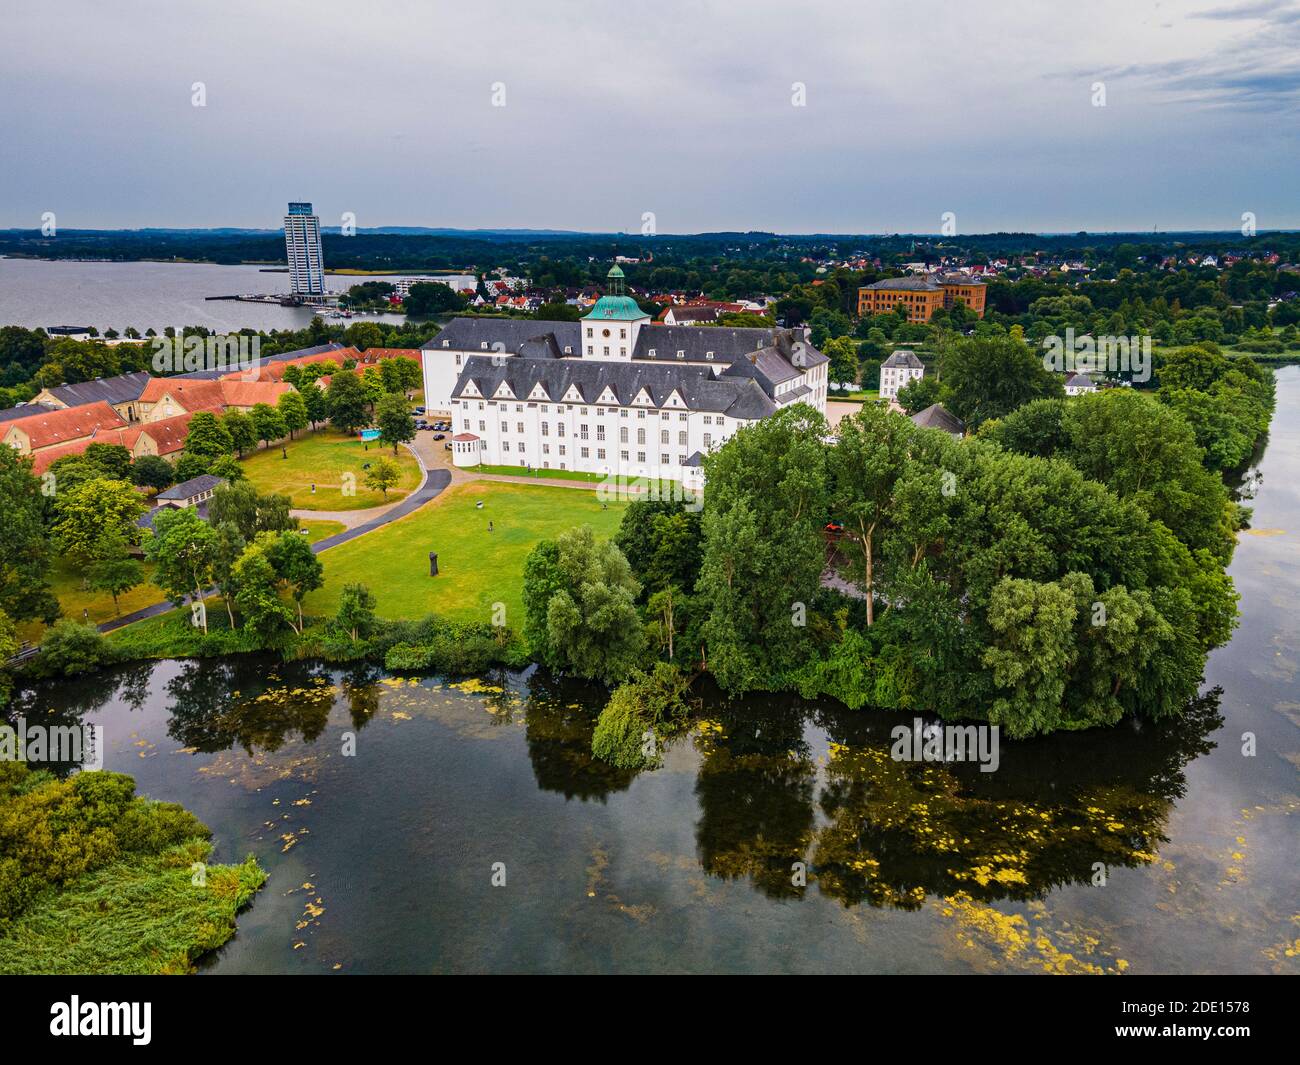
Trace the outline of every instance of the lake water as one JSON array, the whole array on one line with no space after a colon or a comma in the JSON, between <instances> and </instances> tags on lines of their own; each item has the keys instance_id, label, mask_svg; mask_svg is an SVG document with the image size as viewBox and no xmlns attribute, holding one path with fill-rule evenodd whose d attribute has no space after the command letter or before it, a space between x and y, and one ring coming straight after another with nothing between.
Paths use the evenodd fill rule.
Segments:
<instances>
[{"instance_id":1,"label":"lake water","mask_svg":"<svg viewBox=\"0 0 1300 1065\"><path fill-rule=\"evenodd\" d=\"M141 331L195 325L225 333L247 327L264 331L304 328L310 323L314 310L268 304L206 300L211 296L290 293L288 272L265 272L256 265L221 265L184 263L52 261L0 258L0 325L19 325L32 328L60 325L93 326L103 332L111 327L122 334L128 326ZM327 289L340 292L359 282L386 279L377 275L358 276L326 275ZM350 320L404 322L402 315L370 315Z\"/></svg>"},{"instance_id":2,"label":"lake water","mask_svg":"<svg viewBox=\"0 0 1300 1065\"><path fill-rule=\"evenodd\" d=\"M108 768L134 774L141 793L182 803L214 829L218 861L255 853L271 876L229 943L204 965L218 973L629 972L1297 972L1300 719L1300 549L1300 367L1279 371L1279 404L1271 437L1253 474L1254 532L1242 535L1231 571L1241 595L1242 624L1230 644L1211 655L1203 698L1181 721L1003 743L999 771L982 775L973 765L902 766L887 755L895 715L773 697L729 702L704 694L699 727L669 746L661 769L633 774L594 762L588 753L599 693L530 671L456 683L262 659L149 663L29 693L24 706L104 725ZM793 863L807 862L807 884L792 882ZM1243 756L1243 733L1256 736L1256 755Z\"/></svg>"}]
</instances>

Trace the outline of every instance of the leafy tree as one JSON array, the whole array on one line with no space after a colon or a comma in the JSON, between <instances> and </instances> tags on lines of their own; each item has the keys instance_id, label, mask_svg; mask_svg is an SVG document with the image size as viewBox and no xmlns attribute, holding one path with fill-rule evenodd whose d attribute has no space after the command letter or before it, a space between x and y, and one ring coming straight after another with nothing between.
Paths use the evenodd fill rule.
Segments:
<instances>
[{"instance_id":1,"label":"leafy tree","mask_svg":"<svg viewBox=\"0 0 1300 1065\"><path fill-rule=\"evenodd\" d=\"M892 515L896 500L896 487L910 459L917 430L910 421L874 406L866 406L855 415L841 421L835 442L827 457L827 473L831 512L843 527L845 539L855 546L861 565L855 568L855 581L863 591L866 602L866 625L874 625L874 606L879 545L885 527Z\"/></svg>"},{"instance_id":2,"label":"leafy tree","mask_svg":"<svg viewBox=\"0 0 1300 1065\"><path fill-rule=\"evenodd\" d=\"M737 434L706 459L707 488L703 520L704 550L698 589L708 603L702 632L708 648L708 667L725 690L734 692L778 685L780 676L805 661L811 653L811 626L825 558L823 527L827 519L826 457L821 440L828 432L824 417L804 405L793 405Z\"/></svg>"},{"instance_id":3,"label":"leafy tree","mask_svg":"<svg viewBox=\"0 0 1300 1065\"><path fill-rule=\"evenodd\" d=\"M940 366L940 375L944 390L943 402L949 410L973 429L988 419L1001 417L1035 399L1064 396L1062 379L1045 368L1042 360L1031 348L1008 337L963 338L953 342L943 354Z\"/></svg>"},{"instance_id":4,"label":"leafy tree","mask_svg":"<svg viewBox=\"0 0 1300 1065\"><path fill-rule=\"evenodd\" d=\"M371 423L366 407L367 401L365 391L359 378L351 372L341 372L333 375L330 380L327 392L327 398L330 422L338 429L345 433L351 434Z\"/></svg>"},{"instance_id":5,"label":"leafy tree","mask_svg":"<svg viewBox=\"0 0 1300 1065\"><path fill-rule=\"evenodd\" d=\"M915 415L941 400L942 389L938 380L932 376L924 376L920 378L915 378L899 389L896 397L899 404L908 415Z\"/></svg>"},{"instance_id":6,"label":"leafy tree","mask_svg":"<svg viewBox=\"0 0 1300 1065\"><path fill-rule=\"evenodd\" d=\"M16 621L38 618L49 622L59 615L59 605L49 585L50 545L44 522L46 499L41 492L41 483L30 472L30 462L10 447L0 447L0 609Z\"/></svg>"},{"instance_id":7,"label":"leafy tree","mask_svg":"<svg viewBox=\"0 0 1300 1065\"><path fill-rule=\"evenodd\" d=\"M227 521L233 524L245 542L251 543L260 532L279 532L298 529L298 519L290 514L291 502L288 497L277 493L260 494L252 483L246 480L239 480L216 488L209 504L209 519L214 526Z\"/></svg>"},{"instance_id":8,"label":"leafy tree","mask_svg":"<svg viewBox=\"0 0 1300 1065\"><path fill-rule=\"evenodd\" d=\"M634 603L641 589L622 553L611 541L598 541L590 527L584 526L539 543L526 559L524 575L525 633L536 656L553 668L571 671L581 677L614 683L625 678L642 657L646 638Z\"/></svg>"},{"instance_id":9,"label":"leafy tree","mask_svg":"<svg viewBox=\"0 0 1300 1065\"><path fill-rule=\"evenodd\" d=\"M396 462L383 456L379 456L370 464L370 468L364 472L364 483L369 488L381 491L385 500L389 489L396 485L401 480L401 469Z\"/></svg>"},{"instance_id":10,"label":"leafy tree","mask_svg":"<svg viewBox=\"0 0 1300 1065\"><path fill-rule=\"evenodd\" d=\"M230 453L234 447L230 431L212 411L198 411L192 416L188 425L185 441L185 453L202 459L209 462L219 456Z\"/></svg>"},{"instance_id":11,"label":"leafy tree","mask_svg":"<svg viewBox=\"0 0 1300 1065\"><path fill-rule=\"evenodd\" d=\"M257 431L251 418L248 414L236 408L226 410L220 421L226 429L237 457L242 459L246 453L256 449L258 441Z\"/></svg>"},{"instance_id":12,"label":"leafy tree","mask_svg":"<svg viewBox=\"0 0 1300 1065\"><path fill-rule=\"evenodd\" d=\"M158 455L145 454L138 457L132 465L131 480L136 486L152 488L155 492L164 490L175 483L175 472L170 462Z\"/></svg>"},{"instance_id":13,"label":"leafy tree","mask_svg":"<svg viewBox=\"0 0 1300 1065\"><path fill-rule=\"evenodd\" d=\"M367 638L376 625L376 599L366 585L358 583L348 583L343 586L340 593L339 607L334 622L337 628L347 633L353 641Z\"/></svg>"},{"instance_id":14,"label":"leafy tree","mask_svg":"<svg viewBox=\"0 0 1300 1065\"><path fill-rule=\"evenodd\" d=\"M302 394L309 421L313 430L328 419L329 415L328 400L325 391L309 383L302 390Z\"/></svg>"},{"instance_id":15,"label":"leafy tree","mask_svg":"<svg viewBox=\"0 0 1300 1065\"><path fill-rule=\"evenodd\" d=\"M292 391L282 394L277 402L277 408L292 440L296 431L306 428L310 420L306 402L303 396L298 391Z\"/></svg>"},{"instance_id":16,"label":"leafy tree","mask_svg":"<svg viewBox=\"0 0 1300 1065\"><path fill-rule=\"evenodd\" d=\"M252 409L250 415L257 438L269 445L273 441L281 440L287 435L288 431L284 417L276 408L268 404L258 403Z\"/></svg>"},{"instance_id":17,"label":"leafy tree","mask_svg":"<svg viewBox=\"0 0 1300 1065\"><path fill-rule=\"evenodd\" d=\"M305 537L296 532L282 532L268 545L267 555L277 575L287 583L297 607L297 632L301 633L303 629L302 600L308 593L321 587L324 581L322 565Z\"/></svg>"},{"instance_id":18,"label":"leafy tree","mask_svg":"<svg viewBox=\"0 0 1300 1065\"><path fill-rule=\"evenodd\" d=\"M136 542L139 532L135 521L146 508L135 490L127 481L94 479L57 495L54 508L55 514L51 530L54 541L59 550L84 564L111 557L122 545Z\"/></svg>"},{"instance_id":19,"label":"leafy tree","mask_svg":"<svg viewBox=\"0 0 1300 1065\"><path fill-rule=\"evenodd\" d=\"M217 535L213 528L191 508L172 508L158 513L153 520L153 535L145 539L145 556L155 564L154 581L177 607L188 599L191 603L201 603L206 591L213 583L217 548ZM198 611L198 619L204 634L208 632L206 611Z\"/></svg>"},{"instance_id":20,"label":"leafy tree","mask_svg":"<svg viewBox=\"0 0 1300 1065\"><path fill-rule=\"evenodd\" d=\"M80 456L105 478L119 480L130 480L131 453L125 446L102 443L91 443Z\"/></svg>"},{"instance_id":21,"label":"leafy tree","mask_svg":"<svg viewBox=\"0 0 1300 1065\"><path fill-rule=\"evenodd\" d=\"M829 377L831 381L851 385L856 383L859 371L858 348L857 344L850 336L840 336L826 341L818 347L830 360Z\"/></svg>"},{"instance_id":22,"label":"leafy tree","mask_svg":"<svg viewBox=\"0 0 1300 1065\"><path fill-rule=\"evenodd\" d=\"M174 463L174 475L176 483L182 483L207 473L212 459L187 452Z\"/></svg>"},{"instance_id":23,"label":"leafy tree","mask_svg":"<svg viewBox=\"0 0 1300 1065\"><path fill-rule=\"evenodd\" d=\"M693 589L698 578L702 557L702 525L700 513L682 501L635 499L625 509L615 541L627 559L645 594L675 585L680 589Z\"/></svg>"},{"instance_id":24,"label":"leafy tree","mask_svg":"<svg viewBox=\"0 0 1300 1065\"><path fill-rule=\"evenodd\" d=\"M268 555L268 544L265 537L258 542L247 545L231 572L236 590L235 600L246 627L264 637L272 637L286 627L293 628L293 611L280 598L280 579Z\"/></svg>"},{"instance_id":25,"label":"leafy tree","mask_svg":"<svg viewBox=\"0 0 1300 1065\"><path fill-rule=\"evenodd\" d=\"M381 397L376 406L375 424L380 430L380 439L386 445L392 445L394 455L398 454L398 444L413 440L416 433L415 423L406 400L400 394L389 394Z\"/></svg>"},{"instance_id":26,"label":"leafy tree","mask_svg":"<svg viewBox=\"0 0 1300 1065\"><path fill-rule=\"evenodd\" d=\"M232 455L222 455L210 463L207 472L214 476L220 477L230 482L241 480L245 478L245 471L239 460Z\"/></svg>"},{"instance_id":27,"label":"leafy tree","mask_svg":"<svg viewBox=\"0 0 1300 1065\"><path fill-rule=\"evenodd\" d=\"M115 614L120 616L119 596L143 583L143 569L139 561L129 556L123 544L119 550L109 553L91 563L88 570L89 585L92 589L110 594L113 600Z\"/></svg>"},{"instance_id":28,"label":"leafy tree","mask_svg":"<svg viewBox=\"0 0 1300 1065\"><path fill-rule=\"evenodd\" d=\"M464 309L466 300L446 283L438 282L412 284L403 305L407 315L414 317L427 317L449 313Z\"/></svg>"},{"instance_id":29,"label":"leafy tree","mask_svg":"<svg viewBox=\"0 0 1300 1065\"><path fill-rule=\"evenodd\" d=\"M40 654L35 661L34 669L37 675L46 677L55 676L69 677L96 670L112 662L115 656L112 647L95 626L65 618L56 622L42 637ZM95 773L84 776L99 776Z\"/></svg>"}]
</instances>

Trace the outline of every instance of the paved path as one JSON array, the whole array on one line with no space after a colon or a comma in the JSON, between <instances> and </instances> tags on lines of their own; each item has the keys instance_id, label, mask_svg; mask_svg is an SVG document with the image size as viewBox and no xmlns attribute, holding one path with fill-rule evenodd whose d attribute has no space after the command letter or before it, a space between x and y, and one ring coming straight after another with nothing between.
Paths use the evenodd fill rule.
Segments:
<instances>
[{"instance_id":1,"label":"paved path","mask_svg":"<svg viewBox=\"0 0 1300 1065\"><path fill-rule=\"evenodd\" d=\"M430 470L419 448L409 447L420 465L423 476L421 483L406 499L385 507L349 512L315 512L291 511L297 516L309 515L313 518L323 518L329 513L358 514L363 522L313 544L312 551L317 554L402 518L434 498L453 482L451 472L442 468ZM108 632L142 620L160 615L176 608L169 600L149 606L98 625L99 632ZM216 594L216 589L209 589L207 595Z\"/></svg>"}]
</instances>

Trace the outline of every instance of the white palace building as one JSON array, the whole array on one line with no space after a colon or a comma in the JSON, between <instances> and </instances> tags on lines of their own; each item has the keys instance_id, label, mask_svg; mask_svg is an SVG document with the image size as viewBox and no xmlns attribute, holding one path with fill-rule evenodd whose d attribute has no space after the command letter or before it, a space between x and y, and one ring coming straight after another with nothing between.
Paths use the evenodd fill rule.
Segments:
<instances>
[{"instance_id":1,"label":"white palace building","mask_svg":"<svg viewBox=\"0 0 1300 1065\"><path fill-rule=\"evenodd\" d=\"M422 348L426 409L450 412L454 463L463 467L483 465L590 472L672 480L699 487L701 458L743 427L798 401L826 413L828 359L808 343L800 330L657 325L623 289L623 272L616 265L609 273L609 290L579 323L458 317Z\"/></svg>"}]
</instances>

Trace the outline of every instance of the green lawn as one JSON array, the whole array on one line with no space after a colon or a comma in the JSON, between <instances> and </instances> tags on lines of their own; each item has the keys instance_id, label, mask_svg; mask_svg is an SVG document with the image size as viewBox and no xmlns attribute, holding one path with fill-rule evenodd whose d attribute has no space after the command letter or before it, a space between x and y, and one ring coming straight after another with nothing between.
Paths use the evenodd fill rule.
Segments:
<instances>
[{"instance_id":1,"label":"green lawn","mask_svg":"<svg viewBox=\"0 0 1300 1065\"><path fill-rule=\"evenodd\" d=\"M491 621L494 602L506 604L505 623L517 632L522 629L522 575L525 558L535 544L579 524L590 524L600 536L614 535L626 503L612 502L604 509L594 494L562 488L477 481L450 487L436 499L408 517L321 554L325 569L325 587L307 597L304 605L309 614L333 614L344 583L364 582L376 596L379 614L391 618L417 618L432 611L455 619ZM429 577L428 552L438 552L440 576ZM488 521L494 524L494 533L487 532Z\"/></svg>"},{"instance_id":2,"label":"green lawn","mask_svg":"<svg viewBox=\"0 0 1300 1065\"><path fill-rule=\"evenodd\" d=\"M96 624L111 620L117 615L111 595L84 589L82 570L67 559L56 558L51 568L50 577L51 588L61 605L64 617L79 621L86 620ZM142 562L146 582L119 596L118 603L120 614L127 614L165 599L165 595L149 581L154 567L148 562ZM35 643L39 642L45 630L45 625L37 620L21 622L18 626L18 633L21 639Z\"/></svg>"},{"instance_id":3,"label":"green lawn","mask_svg":"<svg viewBox=\"0 0 1300 1065\"><path fill-rule=\"evenodd\" d=\"M526 467L502 465L488 465L484 464L470 469L468 472L505 476L514 476L523 478L568 480L597 485L610 481L610 476L602 473L567 470L533 468L531 474ZM620 487L633 484L651 483L650 479L621 475L617 479ZM675 485L681 482L664 479L659 483L666 487Z\"/></svg>"},{"instance_id":4,"label":"green lawn","mask_svg":"<svg viewBox=\"0 0 1300 1065\"><path fill-rule=\"evenodd\" d=\"M344 531L345 525L341 522L331 520L303 519L300 522L300 527L306 530L308 542L313 544L320 540Z\"/></svg>"},{"instance_id":5,"label":"green lawn","mask_svg":"<svg viewBox=\"0 0 1300 1065\"><path fill-rule=\"evenodd\" d=\"M878 389L876 390L854 390L847 393L832 393L828 394L828 401L832 402L837 401L846 401L861 402L878 400L880 398Z\"/></svg>"},{"instance_id":6,"label":"green lawn","mask_svg":"<svg viewBox=\"0 0 1300 1065\"><path fill-rule=\"evenodd\" d=\"M331 511L363 509L401 500L418 485L421 477L418 464L406 448L399 448L396 459L402 471L402 480L388 492L387 500L379 491L365 487L363 465L381 456L393 458L392 450L373 441L369 444L331 429L322 429L285 443L287 458L282 458L279 444L256 452L242 461L246 476L260 491L287 494L295 508ZM355 477L353 494L345 495L343 478L347 472Z\"/></svg>"}]
</instances>

